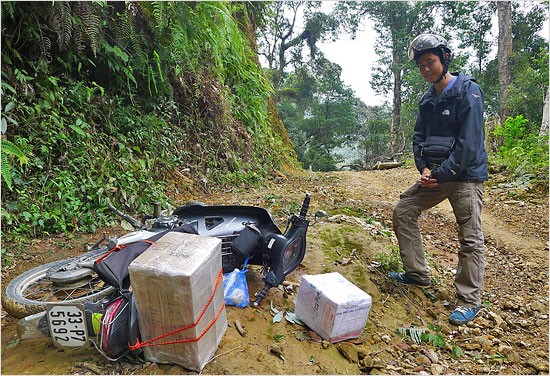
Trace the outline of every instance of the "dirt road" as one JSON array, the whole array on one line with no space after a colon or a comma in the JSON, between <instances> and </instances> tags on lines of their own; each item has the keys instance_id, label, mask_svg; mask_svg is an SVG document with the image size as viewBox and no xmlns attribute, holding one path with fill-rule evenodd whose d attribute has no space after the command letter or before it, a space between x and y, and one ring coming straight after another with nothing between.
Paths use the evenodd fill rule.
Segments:
<instances>
[{"instance_id":1,"label":"dirt road","mask_svg":"<svg viewBox=\"0 0 550 376\"><path fill-rule=\"evenodd\" d=\"M395 258L396 242L391 227L391 211L401 192L417 179L417 172L410 167L383 171L290 174L277 176L269 188L178 197L178 202L197 200L210 204L242 204L263 206L270 210L283 229L288 214L308 190L312 195L311 213L323 209L331 216L309 228L306 257L299 269L289 276L288 281L298 284L302 275L337 271L372 296L372 306L363 335L356 340L330 345L305 328L285 321L274 322L270 309L270 302L279 310L293 311L297 288L273 289L258 309L228 307L228 328L216 355L202 372L210 374L396 374L548 374L548 195L528 192L525 188L496 183L497 176L486 186L483 222L487 246L487 263L483 296L484 308L473 323L461 328L448 324L448 316L454 307L453 273L456 266L458 245L455 222L449 205L444 203L421 216L425 247L434 277L434 285L429 289L397 286L387 279L383 266L391 266ZM64 350L53 347L48 339L19 340L16 331L16 320L2 313L2 374L193 374L178 366L124 361L110 362L100 356L94 349ZM2 284L35 264L77 252L67 247L63 238L39 240L32 248L33 257L19 262L13 269L3 271ZM410 327L423 328L428 336L418 344L405 334ZM255 293L262 285L257 269L252 269L248 275L249 289ZM234 327L236 319L243 323L247 332L243 338ZM89 238L76 236L70 244L93 242Z\"/></svg>"}]
</instances>

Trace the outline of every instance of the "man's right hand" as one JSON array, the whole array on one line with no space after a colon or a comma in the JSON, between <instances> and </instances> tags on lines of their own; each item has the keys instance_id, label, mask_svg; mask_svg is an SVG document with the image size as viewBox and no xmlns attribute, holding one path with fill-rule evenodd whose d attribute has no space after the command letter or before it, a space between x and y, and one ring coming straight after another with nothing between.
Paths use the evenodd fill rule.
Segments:
<instances>
[{"instance_id":1,"label":"man's right hand","mask_svg":"<svg viewBox=\"0 0 550 376\"><path fill-rule=\"evenodd\" d=\"M421 177L420 178L418 182L421 187L432 188L438 187L439 186L437 180L437 179L431 177L431 171L429 168L425 167L422 171Z\"/></svg>"}]
</instances>

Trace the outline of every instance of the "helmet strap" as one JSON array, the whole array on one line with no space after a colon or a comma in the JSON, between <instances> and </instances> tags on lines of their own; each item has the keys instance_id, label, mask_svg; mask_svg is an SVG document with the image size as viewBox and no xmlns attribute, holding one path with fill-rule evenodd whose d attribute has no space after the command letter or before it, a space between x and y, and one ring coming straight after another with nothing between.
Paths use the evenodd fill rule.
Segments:
<instances>
[{"instance_id":1,"label":"helmet strap","mask_svg":"<svg viewBox=\"0 0 550 376\"><path fill-rule=\"evenodd\" d=\"M442 48L440 50L440 57L443 67L443 71L441 75L438 79L438 80L433 83L438 83L443 80L443 79L448 71L448 70L450 63L450 59L447 59L445 56L446 51Z\"/></svg>"},{"instance_id":2,"label":"helmet strap","mask_svg":"<svg viewBox=\"0 0 550 376\"><path fill-rule=\"evenodd\" d=\"M445 76L447 72L447 70L444 70L444 71L438 79L438 80L433 83L436 84L443 80L443 79Z\"/></svg>"}]
</instances>

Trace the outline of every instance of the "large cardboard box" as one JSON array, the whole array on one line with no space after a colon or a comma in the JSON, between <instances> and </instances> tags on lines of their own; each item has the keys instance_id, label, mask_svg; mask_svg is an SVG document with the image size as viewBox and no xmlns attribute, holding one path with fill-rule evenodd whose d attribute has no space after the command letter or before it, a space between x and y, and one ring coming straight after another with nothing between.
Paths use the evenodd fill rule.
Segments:
<instances>
[{"instance_id":1,"label":"large cardboard box","mask_svg":"<svg viewBox=\"0 0 550 376\"><path fill-rule=\"evenodd\" d=\"M359 337L366 323L372 302L370 295L358 288L337 272L315 275L303 275L298 292L295 305L295 313L302 321L323 338L332 343Z\"/></svg>"},{"instance_id":2,"label":"large cardboard box","mask_svg":"<svg viewBox=\"0 0 550 376\"><path fill-rule=\"evenodd\" d=\"M169 232L154 243L151 247L132 262L129 267L130 278L138 312L138 320L142 343L163 335L173 333L150 343L155 344L176 341L176 343L144 347L144 355L147 361L178 364L190 370L199 372L214 355L226 329L227 323L223 291L221 252L221 239L183 233Z\"/></svg>"}]
</instances>

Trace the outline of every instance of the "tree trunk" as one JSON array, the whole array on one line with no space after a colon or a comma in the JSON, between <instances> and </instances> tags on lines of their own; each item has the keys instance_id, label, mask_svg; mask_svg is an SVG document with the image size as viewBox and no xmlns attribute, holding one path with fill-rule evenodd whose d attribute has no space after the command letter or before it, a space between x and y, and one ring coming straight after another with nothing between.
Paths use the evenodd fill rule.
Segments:
<instances>
[{"instance_id":1,"label":"tree trunk","mask_svg":"<svg viewBox=\"0 0 550 376\"><path fill-rule=\"evenodd\" d=\"M382 170L391 169L403 166L406 163L404 162L377 162L373 167L374 170Z\"/></svg>"},{"instance_id":2,"label":"tree trunk","mask_svg":"<svg viewBox=\"0 0 550 376\"><path fill-rule=\"evenodd\" d=\"M391 154L395 155L399 153L401 148L399 137L401 129L401 74L402 74L400 62L398 56L398 52L394 50L392 51L392 55L393 91L393 107L391 127L390 132Z\"/></svg>"},{"instance_id":3,"label":"tree trunk","mask_svg":"<svg viewBox=\"0 0 550 376\"><path fill-rule=\"evenodd\" d=\"M509 87L512 81L512 74L510 65L510 61L512 53L512 17L511 2L507 1L497 1L498 27L499 27L498 44L498 66L500 107L499 114L502 123L505 121L510 112L507 104L508 92Z\"/></svg>"},{"instance_id":4,"label":"tree trunk","mask_svg":"<svg viewBox=\"0 0 550 376\"><path fill-rule=\"evenodd\" d=\"M541 126L539 132L539 136L547 136L549 133L549 123L550 119L549 118L549 110L550 103L549 105L550 88L546 91L543 110L543 114Z\"/></svg>"}]
</instances>

